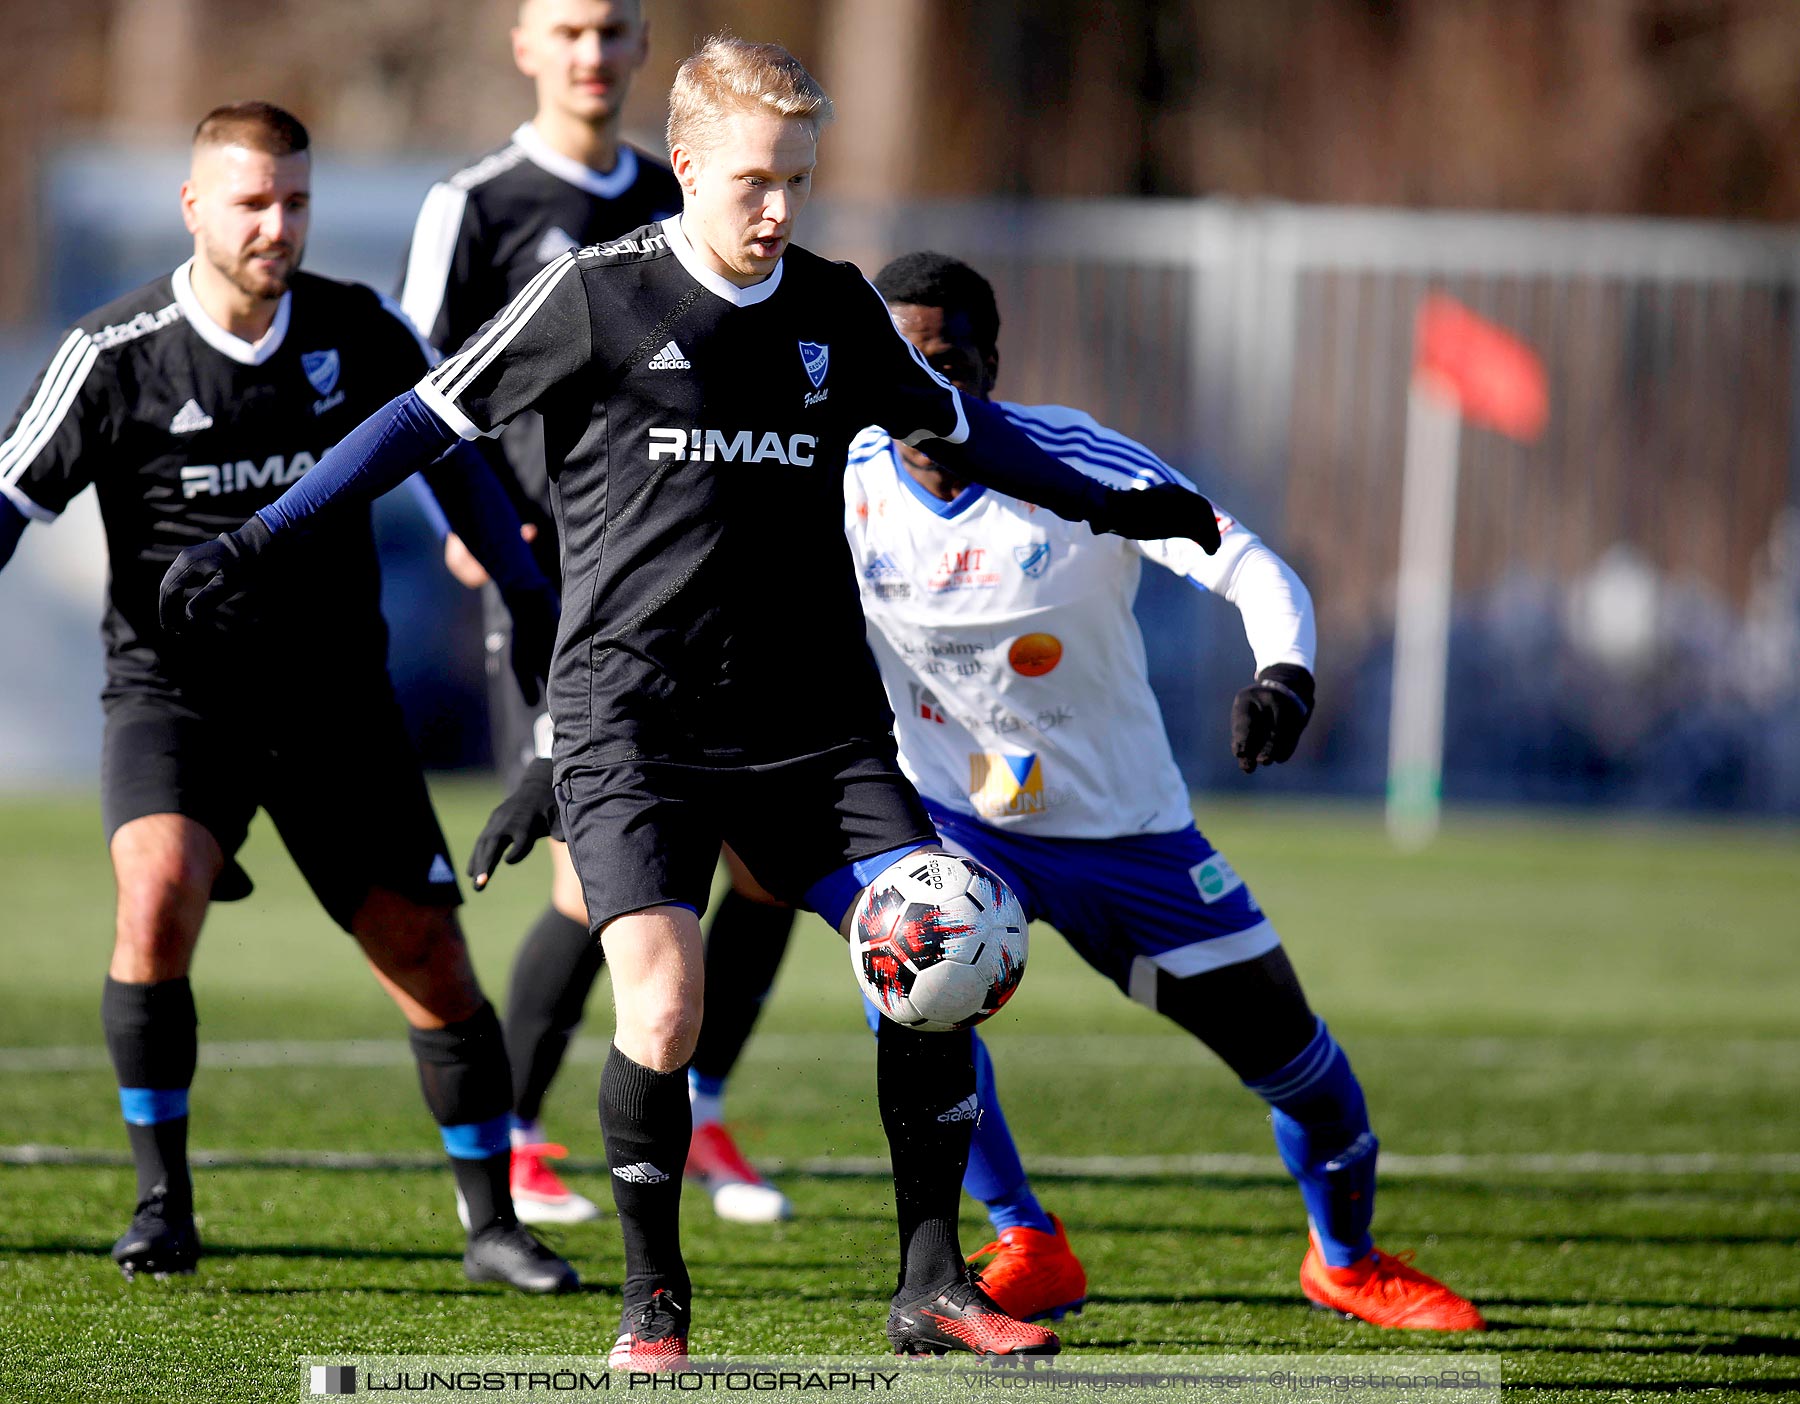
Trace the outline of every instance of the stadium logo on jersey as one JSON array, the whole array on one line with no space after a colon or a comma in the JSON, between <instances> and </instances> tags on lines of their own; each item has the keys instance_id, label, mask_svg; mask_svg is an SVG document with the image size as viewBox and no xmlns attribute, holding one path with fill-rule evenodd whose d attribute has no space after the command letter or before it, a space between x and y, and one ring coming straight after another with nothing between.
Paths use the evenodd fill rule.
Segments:
<instances>
[{"instance_id":1,"label":"stadium logo on jersey","mask_svg":"<svg viewBox=\"0 0 1800 1404\"><path fill-rule=\"evenodd\" d=\"M683 370L692 368L690 363L675 341L671 340L653 355L647 363L647 370Z\"/></svg>"},{"instance_id":2,"label":"stadium logo on jersey","mask_svg":"<svg viewBox=\"0 0 1800 1404\"><path fill-rule=\"evenodd\" d=\"M202 495L213 496L259 488L287 486L297 480L313 467L316 461L310 453L303 451L290 457L272 455L259 464L252 460L242 460L213 465L188 465L181 468L183 498L189 500Z\"/></svg>"},{"instance_id":3,"label":"stadium logo on jersey","mask_svg":"<svg viewBox=\"0 0 1800 1404\"><path fill-rule=\"evenodd\" d=\"M802 467L813 466L817 437L807 434L791 435L784 439L773 431L765 432L758 438L753 430L740 430L728 436L724 431L652 427L648 430L650 461L673 458L677 462L733 462L758 463L771 462Z\"/></svg>"},{"instance_id":4,"label":"stadium logo on jersey","mask_svg":"<svg viewBox=\"0 0 1800 1404\"><path fill-rule=\"evenodd\" d=\"M1051 543L1047 540L1014 547L1013 554L1020 568L1027 577L1033 579L1041 578L1047 570L1051 560Z\"/></svg>"},{"instance_id":5,"label":"stadium logo on jersey","mask_svg":"<svg viewBox=\"0 0 1800 1404\"><path fill-rule=\"evenodd\" d=\"M798 346L805 371L815 390L821 386L828 372L829 360L829 345L799 340Z\"/></svg>"},{"instance_id":6,"label":"stadium logo on jersey","mask_svg":"<svg viewBox=\"0 0 1800 1404\"><path fill-rule=\"evenodd\" d=\"M541 263L549 263L561 255L580 246L578 240L561 228L552 226L541 238L534 249L535 258Z\"/></svg>"},{"instance_id":7,"label":"stadium logo on jersey","mask_svg":"<svg viewBox=\"0 0 1800 1404\"><path fill-rule=\"evenodd\" d=\"M1043 812L1047 806L1042 767L1038 757L1030 753L1019 755L991 752L971 753L970 798L978 813L987 818L1015 817Z\"/></svg>"},{"instance_id":8,"label":"stadium logo on jersey","mask_svg":"<svg viewBox=\"0 0 1800 1404\"><path fill-rule=\"evenodd\" d=\"M947 724L947 717L936 694L918 683L909 684L914 717L939 724Z\"/></svg>"},{"instance_id":9,"label":"stadium logo on jersey","mask_svg":"<svg viewBox=\"0 0 1800 1404\"><path fill-rule=\"evenodd\" d=\"M339 352L335 349L304 353L301 358L302 368L308 380L320 396L329 396L338 384L341 367Z\"/></svg>"},{"instance_id":10,"label":"stadium logo on jersey","mask_svg":"<svg viewBox=\"0 0 1800 1404\"><path fill-rule=\"evenodd\" d=\"M1243 879L1237 874L1232 866L1221 854L1216 853L1188 871L1204 904L1211 905L1243 887Z\"/></svg>"},{"instance_id":11,"label":"stadium logo on jersey","mask_svg":"<svg viewBox=\"0 0 1800 1404\"><path fill-rule=\"evenodd\" d=\"M212 427L214 422L213 418L198 405L196 400L190 398L173 417L169 427L171 432L177 434L190 434Z\"/></svg>"},{"instance_id":12,"label":"stadium logo on jersey","mask_svg":"<svg viewBox=\"0 0 1800 1404\"><path fill-rule=\"evenodd\" d=\"M1028 633L1017 638L1009 648L1007 660L1016 673L1029 677L1040 677L1054 670L1060 662L1064 651L1062 642L1057 636L1045 633Z\"/></svg>"}]
</instances>

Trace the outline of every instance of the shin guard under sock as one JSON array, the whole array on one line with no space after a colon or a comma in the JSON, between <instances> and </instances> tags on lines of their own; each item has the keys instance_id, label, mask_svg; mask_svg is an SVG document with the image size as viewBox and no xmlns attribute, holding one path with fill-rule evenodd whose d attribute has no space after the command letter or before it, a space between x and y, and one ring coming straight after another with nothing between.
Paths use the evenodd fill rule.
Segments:
<instances>
[{"instance_id":1,"label":"shin guard under sock","mask_svg":"<svg viewBox=\"0 0 1800 1404\"><path fill-rule=\"evenodd\" d=\"M546 1092L557 1073L571 1039L583 1016L586 1001L604 964L601 944L585 925L548 906L522 940L515 957L508 990L505 1038L512 1074L512 1109L521 1122L537 1121Z\"/></svg>"},{"instance_id":2,"label":"shin guard under sock","mask_svg":"<svg viewBox=\"0 0 1800 1404\"><path fill-rule=\"evenodd\" d=\"M877 1032L877 1095L893 1165L901 1260L897 1296L914 1297L943 1287L964 1269L955 1227L962 1183L968 1162L971 1134L980 1115L970 1032L922 1033L883 1019Z\"/></svg>"},{"instance_id":3,"label":"shin guard under sock","mask_svg":"<svg viewBox=\"0 0 1800 1404\"><path fill-rule=\"evenodd\" d=\"M657 1289L667 1290L682 1308L691 1308L690 1282L680 1248L680 1204L682 1180L692 1129L685 1068L662 1073L637 1064L615 1046L610 1050L601 1081L599 1109L602 1131L624 1243L626 1266L622 1294L627 1310L648 1303Z\"/></svg>"},{"instance_id":4,"label":"shin guard under sock","mask_svg":"<svg viewBox=\"0 0 1800 1404\"><path fill-rule=\"evenodd\" d=\"M515 1221L508 1183L510 1156L508 1133L511 1086L503 1037L493 1006L484 1002L475 1015L440 1029L411 1029L409 1038L427 1105L437 1122L467 1211L471 1233L494 1224L510 1225Z\"/></svg>"},{"instance_id":5,"label":"shin guard under sock","mask_svg":"<svg viewBox=\"0 0 1800 1404\"><path fill-rule=\"evenodd\" d=\"M197 1017L187 977L145 984L117 982L108 976L103 988L102 1017L106 1041L118 1082L121 1106L133 1155L139 1202L161 1193L174 1214L192 1210L192 1188L186 1153L188 1126L188 1096L197 1063Z\"/></svg>"},{"instance_id":6,"label":"shin guard under sock","mask_svg":"<svg viewBox=\"0 0 1800 1404\"><path fill-rule=\"evenodd\" d=\"M1378 1143L1371 1131L1363 1093L1347 1059L1320 1018L1313 1038L1299 1055L1274 1073L1244 1084L1271 1106L1275 1138L1283 1161L1299 1185L1311 1225L1328 1265L1345 1268L1366 1256L1373 1246L1369 1228L1372 1220Z\"/></svg>"},{"instance_id":7,"label":"shin guard under sock","mask_svg":"<svg viewBox=\"0 0 1800 1404\"><path fill-rule=\"evenodd\" d=\"M968 1167L963 1183L964 1190L983 1203L997 1232L1020 1226L1048 1233L1054 1232L1054 1226L1036 1199L1005 1118L998 1095L992 1060L977 1032L972 1035L979 1117L974 1128Z\"/></svg>"}]
</instances>

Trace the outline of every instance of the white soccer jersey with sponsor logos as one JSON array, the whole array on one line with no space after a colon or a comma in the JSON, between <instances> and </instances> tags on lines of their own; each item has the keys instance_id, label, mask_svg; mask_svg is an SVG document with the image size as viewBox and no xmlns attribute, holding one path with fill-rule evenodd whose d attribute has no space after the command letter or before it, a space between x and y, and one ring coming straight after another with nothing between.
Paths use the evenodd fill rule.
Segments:
<instances>
[{"instance_id":1,"label":"white soccer jersey with sponsor logos","mask_svg":"<svg viewBox=\"0 0 1800 1404\"><path fill-rule=\"evenodd\" d=\"M1210 557L1188 540L1135 542L1089 529L1014 498L972 485L948 504L929 495L906 470L887 434L871 427L853 440L846 470L846 528L857 563L870 640L896 715L902 768L925 796L998 826L1046 837L1101 838L1179 830L1192 822L1189 799L1148 680L1143 640L1131 608L1146 556L1240 607L1258 669L1280 661L1312 668L1315 636L1310 598L1296 575L1251 533L1220 509L1221 549ZM1119 488L1185 480L1144 447L1071 408L999 404L1009 419L1043 447L1089 475Z\"/></svg>"}]
</instances>

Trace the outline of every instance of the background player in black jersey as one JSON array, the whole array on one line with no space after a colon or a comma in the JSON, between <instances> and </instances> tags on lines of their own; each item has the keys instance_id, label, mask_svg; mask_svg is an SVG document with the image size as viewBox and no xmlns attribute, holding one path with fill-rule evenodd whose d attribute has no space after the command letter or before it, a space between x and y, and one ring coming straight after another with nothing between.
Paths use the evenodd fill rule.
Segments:
<instances>
[{"instance_id":1,"label":"background player in black jersey","mask_svg":"<svg viewBox=\"0 0 1800 1404\"><path fill-rule=\"evenodd\" d=\"M181 206L196 252L180 269L80 320L60 345L0 446L0 519L53 518L90 482L98 490L110 554L103 783L105 824L118 890L116 938L101 1009L137 1170L138 1210L112 1254L127 1275L192 1271L199 1253L185 1141L198 1042L188 971L209 902L247 896L251 882L234 860L256 807L265 806L321 904L356 941L408 1022L424 1089L472 1216L464 1267L470 1277L545 1292L575 1287L574 1272L515 1222L505 1183L505 1118L511 1094L499 1024L477 983L454 913L460 898L447 851L390 688L374 545L367 511L345 513L319 530L318 557L274 564L254 609L226 612L218 629L175 640L158 626L155 585L182 545L208 538L303 475L343 433L428 366L432 358L396 307L367 289L298 272L309 216L310 157L305 129L280 108L251 102L215 110L199 123ZM555 619L554 594L522 545L504 494L477 455L433 471L440 498L475 529L519 619L523 672L544 668ZM2 564L17 530L0 532Z\"/></svg>"},{"instance_id":2,"label":"background player in black jersey","mask_svg":"<svg viewBox=\"0 0 1800 1404\"><path fill-rule=\"evenodd\" d=\"M646 57L649 27L638 0L524 0L511 36L515 63L536 87L536 114L502 145L430 189L415 224L400 303L438 349L453 352L558 255L677 213L682 190L665 164L622 140L619 129L631 80ZM541 1108L603 965L603 949L590 932L581 886L564 844L551 840L551 900L521 941L510 974L504 1025L514 1087L511 1187L518 1215L526 1222L580 1222L599 1214L594 1202L569 1188L549 1162L566 1153L543 1132ZM789 922L733 860L735 885L712 919L706 946L707 984L735 992L704 1024L689 1076L695 1126L686 1168L705 1188L722 1218L767 1223L790 1215L789 1200L751 1168L722 1124L723 1087L785 951ZM463 585L483 589L490 725L496 762L509 792L527 778L545 795L550 787L551 730L546 709L527 707L504 665L511 627L502 600L453 532L445 540L446 565ZM508 424L491 459L508 481L540 564L554 578L560 569L540 416L527 411Z\"/></svg>"},{"instance_id":3,"label":"background player in black jersey","mask_svg":"<svg viewBox=\"0 0 1800 1404\"><path fill-rule=\"evenodd\" d=\"M1192 536L1216 550L1217 524L1205 498L1173 485L1113 492L1044 453L982 401L962 399L896 332L881 298L855 269L790 246L831 102L803 67L780 47L713 38L681 66L670 100L671 161L684 193L683 215L553 262L462 350L340 442L312 474L238 530L182 553L162 584L164 617L200 619L251 583L259 557L324 508L389 486L454 442L494 432L527 408L543 414L564 558L564 610L551 682L557 807L614 980L616 1033L601 1085L602 1126L626 1251L624 1319L612 1361L642 1369L686 1356L690 1285L679 1242L679 1165L691 1138L685 1068L695 1044L703 999L700 924L720 839L728 841L766 890L845 927L859 890L897 860L936 842L928 816L897 766L886 699L867 648L854 567L842 529L842 477L850 438L873 422L975 480L1130 537ZM955 1230L975 1080L968 1035L919 1033L887 1022L878 1037L878 1100L893 1159L902 1264L887 1331L898 1351L1055 1352L1056 1336L1001 1314L970 1280ZM790 684L796 666L829 684L829 707L796 706Z\"/></svg>"}]
</instances>

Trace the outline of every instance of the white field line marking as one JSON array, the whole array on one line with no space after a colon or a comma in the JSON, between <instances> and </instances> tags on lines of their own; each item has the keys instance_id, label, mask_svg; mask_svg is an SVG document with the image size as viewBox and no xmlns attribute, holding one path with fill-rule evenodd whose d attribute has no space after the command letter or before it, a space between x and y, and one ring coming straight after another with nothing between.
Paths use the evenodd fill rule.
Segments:
<instances>
[{"instance_id":1,"label":"white field line marking","mask_svg":"<svg viewBox=\"0 0 1800 1404\"><path fill-rule=\"evenodd\" d=\"M1800 1154L1640 1154L1577 1152L1532 1154L1381 1155L1381 1175L1406 1178L1464 1178L1483 1175L1630 1175L1654 1177L1685 1177L1721 1173L1800 1175ZM1287 1175L1276 1156L1251 1154L1202 1154L1153 1156L1035 1157L1030 1165L1034 1174L1093 1179L1182 1178L1208 1176L1250 1176L1284 1179ZM272 1149L252 1152L197 1150L190 1156L196 1166L214 1168L389 1171L442 1170L444 1162L440 1155ZM127 1151L25 1144L0 1147L0 1166L128 1166L132 1161ZM791 1161L770 1158L760 1163L768 1174L818 1178L887 1177L890 1163L881 1157L823 1157ZM571 1159L560 1168L581 1173L605 1173L602 1162Z\"/></svg>"},{"instance_id":2,"label":"white field line marking","mask_svg":"<svg viewBox=\"0 0 1800 1404\"><path fill-rule=\"evenodd\" d=\"M1020 1033L1001 1028L988 1039L994 1051L1022 1060L1045 1059L1097 1068L1190 1067L1220 1076L1229 1076L1195 1041L1172 1034L1096 1033L1070 1037ZM413 1059L404 1036L381 1039L210 1041L200 1043L199 1058L202 1070L328 1067L411 1067ZM835 1063L863 1055L873 1065L873 1039L860 1032L758 1032L744 1056L753 1064ZM1556 1035L1456 1039L1404 1034L1382 1040L1404 1042L1424 1037L1438 1045L1454 1044L1458 1062L1471 1066L1515 1069L1566 1066L1567 1050ZM47 1074L111 1071L107 1051L97 1035L91 1043L34 1047L0 1047L0 1074ZM1737 1039L1712 1047L1720 1063L1741 1071L1765 1068L1786 1070L1800 1065L1800 1039ZM1619 1056L1639 1064L1686 1063L1687 1053L1668 1050L1653 1039L1625 1043ZM584 1036L573 1041L568 1057L573 1062L598 1065L606 1060L608 1039Z\"/></svg>"}]
</instances>

